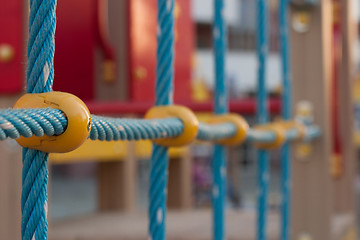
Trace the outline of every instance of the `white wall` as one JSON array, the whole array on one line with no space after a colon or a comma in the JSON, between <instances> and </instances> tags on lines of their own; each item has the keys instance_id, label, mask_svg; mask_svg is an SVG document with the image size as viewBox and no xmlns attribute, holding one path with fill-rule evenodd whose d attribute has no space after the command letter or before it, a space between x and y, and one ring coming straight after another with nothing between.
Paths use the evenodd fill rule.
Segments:
<instances>
[{"instance_id":1,"label":"white wall","mask_svg":"<svg viewBox=\"0 0 360 240\"><path fill-rule=\"evenodd\" d=\"M192 0L192 13L193 17L196 22L202 22L211 23L213 18L213 0ZM240 14L241 1L239 0L225 0L225 15L227 19L228 24L233 25L238 23L240 18L239 14Z\"/></svg>"},{"instance_id":2,"label":"white wall","mask_svg":"<svg viewBox=\"0 0 360 240\"><path fill-rule=\"evenodd\" d=\"M249 91L255 91L257 82L257 63L256 54L253 52L234 52L228 52L226 61L226 73L229 78L235 79L234 86L231 86L232 90L241 95ZM214 83L214 60L212 51L205 51L201 50L196 52L197 61L196 76L204 79L206 84L213 89ZM270 91L278 87L281 83L281 74L280 70L281 65L279 54L269 54L267 68L267 86Z\"/></svg>"}]
</instances>

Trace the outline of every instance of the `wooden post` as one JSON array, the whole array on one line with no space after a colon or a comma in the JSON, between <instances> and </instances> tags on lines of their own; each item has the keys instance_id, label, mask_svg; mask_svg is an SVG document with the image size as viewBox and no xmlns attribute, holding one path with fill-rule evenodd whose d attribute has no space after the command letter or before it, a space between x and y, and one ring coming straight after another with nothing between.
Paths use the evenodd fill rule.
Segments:
<instances>
[{"instance_id":1,"label":"wooden post","mask_svg":"<svg viewBox=\"0 0 360 240\"><path fill-rule=\"evenodd\" d=\"M182 209L182 210L191 208L192 204L192 184L191 164L192 162L188 152L184 154L186 155L176 158L171 158L169 162L169 172L168 195L168 207L172 209Z\"/></svg>"},{"instance_id":2,"label":"wooden post","mask_svg":"<svg viewBox=\"0 0 360 240\"><path fill-rule=\"evenodd\" d=\"M314 114L315 124L321 128L322 136L311 144L312 148L312 153L308 156L302 159L297 156L293 150L293 183L292 206L292 240L298 240L302 236L310 236L312 240L320 240L331 239L330 224L332 209L332 180L330 175L331 143L330 120L330 98L329 94L330 90L331 68L331 0L321 0L317 6L310 10L311 14L311 22L309 30L305 33L301 33L294 30L292 26L292 22L297 9L291 9L290 19L291 47L293 78L294 82L293 87L294 96L293 101L295 107L298 102L304 100L310 101L314 108ZM292 145L296 150L296 144Z\"/></svg>"},{"instance_id":3,"label":"wooden post","mask_svg":"<svg viewBox=\"0 0 360 240\"><path fill-rule=\"evenodd\" d=\"M22 167L21 156L21 147L13 140L9 140L0 142L0 204L0 235L2 239L21 239L21 171ZM8 96L4 98L0 98L0 108L6 108L13 105L17 97L13 97L9 98Z\"/></svg>"},{"instance_id":4,"label":"wooden post","mask_svg":"<svg viewBox=\"0 0 360 240\"><path fill-rule=\"evenodd\" d=\"M109 38L114 47L116 62L116 78L114 82L109 83L104 81L103 77L102 58L98 52L96 55L96 98L101 101L108 100L115 100L120 101L126 99L128 94L127 89L127 81L128 77L127 66L127 24L127 10L127 1L108 0L109 32ZM98 186L99 190L98 201L100 211L131 211L134 209L136 200L136 163L134 154L134 143L128 143L128 156L123 161L105 162L98 163Z\"/></svg>"},{"instance_id":5,"label":"wooden post","mask_svg":"<svg viewBox=\"0 0 360 240\"><path fill-rule=\"evenodd\" d=\"M13 140L8 140L0 142L0 219L0 233L1 239L21 239L21 201L22 179L22 148ZM23 0L22 3L23 22L22 35L24 39L27 39L28 33L28 26L29 0ZM7 108L13 106L16 101L20 96L18 95L5 95L0 97L0 108ZM23 40L24 43L22 53L26 53L27 45L26 47L27 41ZM26 67L24 64L23 69L23 79L25 79ZM24 58L25 54L23 54Z\"/></svg>"},{"instance_id":6,"label":"wooden post","mask_svg":"<svg viewBox=\"0 0 360 240\"><path fill-rule=\"evenodd\" d=\"M353 0L341 0L341 10L342 48L342 55L340 72L339 77L339 90L340 108L338 109L340 118L340 124L341 141L343 152L342 156L344 163L344 174L338 179L334 179L334 205L336 213L353 213L355 211L354 200L354 181L356 168L355 159L355 151L353 129L354 127L353 120L353 89L355 77L353 58L354 45L358 43L355 41L357 37L357 25L353 15L352 17Z\"/></svg>"},{"instance_id":7,"label":"wooden post","mask_svg":"<svg viewBox=\"0 0 360 240\"><path fill-rule=\"evenodd\" d=\"M134 155L134 142L128 142L128 147L129 149L127 158L122 161L107 162L99 163L98 166L98 206L100 211L124 211L128 212L134 210L136 199L136 161Z\"/></svg>"}]
</instances>

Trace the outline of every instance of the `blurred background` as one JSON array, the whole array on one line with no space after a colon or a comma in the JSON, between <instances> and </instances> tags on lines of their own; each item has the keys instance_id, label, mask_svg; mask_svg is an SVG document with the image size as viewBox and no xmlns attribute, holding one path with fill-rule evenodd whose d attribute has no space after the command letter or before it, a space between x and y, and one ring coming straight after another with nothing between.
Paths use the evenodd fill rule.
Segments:
<instances>
[{"instance_id":1,"label":"blurred background","mask_svg":"<svg viewBox=\"0 0 360 240\"><path fill-rule=\"evenodd\" d=\"M179 29L177 38L179 42L184 38L192 38L193 42L190 52L183 52L190 47L178 45L177 57L184 58L181 54L188 57L187 67L191 68L189 79L179 79L183 73L176 73L176 81L189 84L188 91L180 92L176 90L178 94L179 101L187 101L191 92L191 101L207 103L213 100L214 72L214 61L212 49L212 31L213 5L211 1L203 0L195 0L193 1L178 1L175 12L177 19L189 13L188 27L178 23L177 28L189 28L193 30L189 35L182 35ZM228 0L226 4L226 9L225 13L228 24L228 39L227 76L229 84L229 93L233 101L239 100L252 101L256 88L257 73L256 44L256 1L248 0ZM52 172L53 176L52 186L53 194L50 215L55 219L65 218L96 211L98 205L97 192L97 179L98 163L86 162L86 163L54 165ZM249 143L230 150L229 169L228 196L229 208L254 208L256 199L256 171L257 167L254 148ZM191 207L202 208L210 208L211 200L211 168L212 146L205 144L196 144L189 149L193 158L191 165L192 196ZM275 102L281 91L281 83L279 45L277 21L277 1L270 1L269 23L272 27L269 33L270 47L267 80L270 95L274 97ZM150 154L143 154L137 157L136 173L137 177L137 186L136 208L147 210L147 200L150 159ZM273 152L271 163L272 167L270 205L276 209L279 205L279 193L280 186L278 152ZM151 70L146 69L146 64L155 65L153 58L151 63L146 62L141 66L136 66L134 71L143 71L143 76L135 76L134 81L153 81L153 76L147 76ZM138 94L136 101L152 100L150 96ZM254 122L254 113L245 115L250 123ZM134 11L142 12L142 7L134 3ZM146 44L143 36L140 40L135 40L135 44ZM133 25L142 18L135 13ZM154 14L155 9L147 8L147 14ZM146 91L148 95L152 95L148 89L139 89L139 91ZM117 92L115 96L107 96L114 98L120 97ZM154 48L146 51L154 52ZM62 24L60 18L58 25ZM140 47L136 45L132 48ZM145 61L141 59L137 61Z\"/></svg>"}]
</instances>

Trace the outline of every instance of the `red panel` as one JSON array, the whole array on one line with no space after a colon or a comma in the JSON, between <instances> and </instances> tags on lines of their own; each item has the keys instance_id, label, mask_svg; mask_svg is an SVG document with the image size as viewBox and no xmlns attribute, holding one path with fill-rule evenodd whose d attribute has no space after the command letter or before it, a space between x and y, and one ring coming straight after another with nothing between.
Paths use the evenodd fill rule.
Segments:
<instances>
[{"instance_id":1,"label":"red panel","mask_svg":"<svg viewBox=\"0 0 360 240\"><path fill-rule=\"evenodd\" d=\"M157 0L129 0L129 33L130 31L129 40L130 78L130 83L131 99L135 101L141 101L154 102L154 91L156 68L156 54L157 6ZM193 25L190 16L190 0L176 1L175 13L176 21L182 24L176 24L175 61L175 101L188 100L190 92L191 66L194 40Z\"/></svg>"},{"instance_id":2,"label":"red panel","mask_svg":"<svg viewBox=\"0 0 360 240\"><path fill-rule=\"evenodd\" d=\"M0 93L17 93L21 91L23 87L25 66L24 64L25 60L22 58L26 55L23 52L23 46L24 42L22 31L23 33L23 11L22 0L0 0L0 44L7 44L11 45L14 49L15 54L13 59L6 63L0 63Z\"/></svg>"},{"instance_id":3,"label":"red panel","mask_svg":"<svg viewBox=\"0 0 360 240\"><path fill-rule=\"evenodd\" d=\"M57 11L56 47L54 62L55 68L54 90L69 92L85 100L90 100L94 98L94 54L96 41L96 24L95 22L96 0L58 0Z\"/></svg>"},{"instance_id":4,"label":"red panel","mask_svg":"<svg viewBox=\"0 0 360 240\"><path fill-rule=\"evenodd\" d=\"M342 146L340 130L340 121L339 110L340 106L339 93L339 87L340 81L339 76L341 64L342 31L341 26L341 0L333 0L333 27L332 50L332 63L331 96L331 116L332 122L333 146L333 161L332 172L335 177L341 177L344 172L345 163L342 154Z\"/></svg>"},{"instance_id":5,"label":"red panel","mask_svg":"<svg viewBox=\"0 0 360 240\"><path fill-rule=\"evenodd\" d=\"M176 3L175 13L176 19L176 26L175 30L176 32L175 51L176 49L175 56L175 96L174 94L175 101L188 101L191 94L191 77L194 48L195 41L194 34L194 27L191 15L191 0L177 0Z\"/></svg>"}]
</instances>

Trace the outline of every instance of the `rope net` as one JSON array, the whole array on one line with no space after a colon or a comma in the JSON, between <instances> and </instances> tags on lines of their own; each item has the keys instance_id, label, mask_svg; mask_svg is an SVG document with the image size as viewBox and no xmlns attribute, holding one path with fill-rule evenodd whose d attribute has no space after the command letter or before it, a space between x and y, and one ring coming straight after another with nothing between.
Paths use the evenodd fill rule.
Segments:
<instances>
[{"instance_id":1,"label":"rope net","mask_svg":"<svg viewBox=\"0 0 360 240\"><path fill-rule=\"evenodd\" d=\"M54 65L53 61L55 45L54 38L56 22L56 0L30 0L27 80L27 93L51 92L54 75ZM22 240L47 240L47 220L48 154L37 150L23 148L22 235ZM125 140L150 140L174 138L182 135L185 130L185 123L180 119L175 117L152 119L113 118L91 115L91 129L88 138L92 140L112 141ZM213 181L212 192L213 214L213 240L226 239L225 226L226 178L226 148L217 141L234 137L240 129L237 125L231 122L213 123L199 122L196 139L204 141L213 141L215 145L212 164ZM12 139L48 136L59 136L65 132L69 123L66 114L59 109L48 108L0 110L0 140ZM175 0L158 0L157 60L155 106L173 105L174 51L174 10ZM151 160L149 197L149 239L154 240L166 240L166 208L168 173L168 147L154 144ZM225 115L228 111L228 102L225 65L227 42L226 23L224 17L224 0L214 0L214 15L213 38L215 61L215 84L214 115ZM285 240L289 239L290 199L290 149L288 141L301 138L305 141L310 141L320 135L320 129L316 126L307 124L302 130L295 126L284 128L284 143L281 150L282 166L282 190L283 194L281 239ZM257 51L258 61L257 122L261 125L268 123L267 96L265 84L267 51L268 45L267 0L259 0L257 13L258 27ZM288 45L287 0L280 0L279 16L283 81L284 88L282 114L284 120L290 121L291 105L291 88ZM258 150L258 181L257 240L266 240L266 222L269 169L268 150ZM246 140L258 143L271 143L277 140L278 134L270 128L265 129L251 128L246 131Z\"/></svg>"},{"instance_id":2,"label":"rope net","mask_svg":"<svg viewBox=\"0 0 360 240\"><path fill-rule=\"evenodd\" d=\"M52 91L54 75L54 65L53 61L54 57L55 45L54 36L55 38L56 16L56 0L30 0L29 30L28 53L28 60L26 80L26 89L27 93L40 93ZM22 198L21 202L22 216L21 230L23 240L43 240L47 239L47 231L48 227L47 218L48 205L47 203L48 195L47 191L48 187L48 154L37 150L25 148L23 150Z\"/></svg>"},{"instance_id":3,"label":"rope net","mask_svg":"<svg viewBox=\"0 0 360 240\"><path fill-rule=\"evenodd\" d=\"M180 119L176 118L150 119L120 118L115 118L91 115L92 121L91 130L89 136L90 140L113 141L121 140L125 141L136 140L152 140L173 137L177 137L182 134L184 125ZM45 135L50 136L55 136L60 135L65 132L68 122L66 117L61 110L51 108L31 109L11 109L0 110L0 140L13 139L17 139L22 136L28 138L34 136L41 137ZM200 122L196 138L197 140L206 141L215 141L229 138L235 135L238 130L236 126L231 122L227 122L215 124ZM250 128L247 133L246 140L253 142L258 142L269 143L275 141L276 136L272 130L262 130ZM306 126L306 133L303 137L304 141L310 141L320 135L320 129L314 125ZM297 128L290 128L286 133L286 140L289 141L298 139L300 134Z\"/></svg>"}]
</instances>

